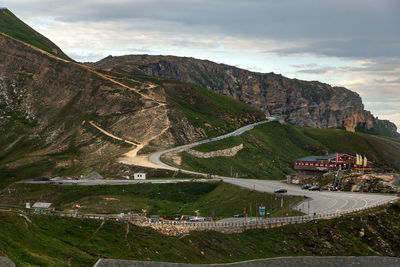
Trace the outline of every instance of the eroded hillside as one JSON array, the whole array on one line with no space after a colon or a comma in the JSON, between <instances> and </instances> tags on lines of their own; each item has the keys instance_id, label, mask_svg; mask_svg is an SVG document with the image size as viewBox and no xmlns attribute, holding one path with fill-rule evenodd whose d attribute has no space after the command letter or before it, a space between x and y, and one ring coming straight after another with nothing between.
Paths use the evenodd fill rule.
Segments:
<instances>
[{"instance_id":1,"label":"eroded hillside","mask_svg":"<svg viewBox=\"0 0 400 267\"><path fill-rule=\"evenodd\" d=\"M0 166L3 175L10 179L29 178L51 172L59 173L90 169L96 166L105 169L109 164L113 164L120 155L136 148L132 143L138 144L143 151L165 148L178 144L219 134L263 118L263 114L255 109L217 94L212 94L204 89L191 85L163 79L146 79L134 80L128 77L114 73L101 73L93 69L55 56L4 34L0 34L0 132ZM91 122L112 135L120 137L123 141L118 141L95 128ZM20 170L27 167L26 173L16 175L12 170ZM207 119L205 108L210 112L218 110Z\"/></svg>"},{"instance_id":2,"label":"eroded hillside","mask_svg":"<svg viewBox=\"0 0 400 267\"><path fill-rule=\"evenodd\" d=\"M272 115L282 116L286 121L294 125L318 128L338 128L350 131L361 131L393 137L400 137L394 124L388 121L377 120L370 112L365 110L360 95L343 87L333 87L327 84L315 81L310 82L287 78L281 75L270 73L257 73L222 64L218 64L210 61L184 57L139 55L131 55L116 57L110 56L90 65L105 69L133 75L145 75L170 78L182 81L193 83L218 93L226 95L241 101Z\"/></svg>"}]
</instances>

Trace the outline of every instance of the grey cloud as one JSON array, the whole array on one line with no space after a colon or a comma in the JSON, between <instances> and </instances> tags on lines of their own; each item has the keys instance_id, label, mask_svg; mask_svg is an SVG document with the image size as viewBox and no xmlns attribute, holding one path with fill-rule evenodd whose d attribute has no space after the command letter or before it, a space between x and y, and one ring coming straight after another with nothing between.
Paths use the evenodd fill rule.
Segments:
<instances>
[{"instance_id":1,"label":"grey cloud","mask_svg":"<svg viewBox=\"0 0 400 267\"><path fill-rule=\"evenodd\" d=\"M314 74L324 74L331 70L335 69L335 67L329 67L328 66L324 67L314 68L304 69L297 71L297 73Z\"/></svg>"},{"instance_id":2,"label":"grey cloud","mask_svg":"<svg viewBox=\"0 0 400 267\"><path fill-rule=\"evenodd\" d=\"M387 37L390 39L359 39L337 40L327 40L312 42L306 45L302 45L295 47L263 51L266 53L275 53L286 56L293 54L313 54L331 57L365 58L384 57L400 57L400 34L396 39L392 37Z\"/></svg>"},{"instance_id":3,"label":"grey cloud","mask_svg":"<svg viewBox=\"0 0 400 267\"><path fill-rule=\"evenodd\" d=\"M399 78L394 80L382 79L375 79L375 82L385 84L392 84L399 85L400 88L400 78Z\"/></svg>"},{"instance_id":4,"label":"grey cloud","mask_svg":"<svg viewBox=\"0 0 400 267\"><path fill-rule=\"evenodd\" d=\"M312 64L299 64L291 65L291 67L296 68L315 68L319 67L319 65L314 63L310 63Z\"/></svg>"},{"instance_id":5,"label":"grey cloud","mask_svg":"<svg viewBox=\"0 0 400 267\"><path fill-rule=\"evenodd\" d=\"M248 69L254 72L261 72L259 73L263 72L263 69L259 67L255 66L250 66L252 67L248 67Z\"/></svg>"},{"instance_id":6,"label":"grey cloud","mask_svg":"<svg viewBox=\"0 0 400 267\"><path fill-rule=\"evenodd\" d=\"M95 58L102 58L106 56L104 53L89 53L81 54L83 53L71 52L73 53L69 53L69 56L74 59L80 62L84 62L88 60L88 59Z\"/></svg>"},{"instance_id":7,"label":"grey cloud","mask_svg":"<svg viewBox=\"0 0 400 267\"><path fill-rule=\"evenodd\" d=\"M365 57L378 56L399 56L400 32L400 17L397 13L400 9L400 1L394 0L332 0L322 1L306 0L298 1L280 0L249 0L245 1L233 0L195 0L191 1L173 0L139 0L127 1L81 0L59 1L39 0L35 1L21 0L10 0L10 7L30 13L25 16L42 15L49 15L60 21L69 22L83 22L112 21L116 23L123 21L131 21L130 27L137 29L136 22L144 22L139 26L146 30L160 30L173 33L177 26L181 32L189 33L194 31L199 32L229 35L244 38L259 38L289 41L300 43L306 40L309 45L273 51L282 54L305 53L314 53L330 56L340 56L344 57L355 56ZM170 29L163 26L166 22Z\"/></svg>"},{"instance_id":8,"label":"grey cloud","mask_svg":"<svg viewBox=\"0 0 400 267\"><path fill-rule=\"evenodd\" d=\"M386 84L400 85L400 78L398 78L400 75L400 58L393 57L391 58L374 58L364 62L358 63L358 66L341 66L343 67L321 65L315 64L304 64L292 65L290 66L296 69L296 73L313 74L326 74L329 72L333 73L337 76L343 76L347 74L351 73L355 75L361 75L366 77L372 75L385 77L378 79L374 79L375 83Z\"/></svg>"}]
</instances>

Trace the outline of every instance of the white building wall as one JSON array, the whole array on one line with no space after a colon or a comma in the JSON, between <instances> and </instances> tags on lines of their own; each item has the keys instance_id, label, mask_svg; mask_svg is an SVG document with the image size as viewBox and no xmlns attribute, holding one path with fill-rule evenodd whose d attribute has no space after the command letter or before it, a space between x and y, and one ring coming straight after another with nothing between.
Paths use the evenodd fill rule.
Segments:
<instances>
[{"instance_id":1,"label":"white building wall","mask_svg":"<svg viewBox=\"0 0 400 267\"><path fill-rule=\"evenodd\" d=\"M134 173L134 179L137 180L145 180L146 178L146 174L144 173Z\"/></svg>"}]
</instances>

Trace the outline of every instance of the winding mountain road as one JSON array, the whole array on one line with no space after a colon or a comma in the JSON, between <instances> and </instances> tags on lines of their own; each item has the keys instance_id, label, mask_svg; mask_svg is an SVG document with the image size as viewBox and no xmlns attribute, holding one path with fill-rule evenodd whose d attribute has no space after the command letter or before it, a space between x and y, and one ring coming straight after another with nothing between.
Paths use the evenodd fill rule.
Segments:
<instances>
[{"instance_id":1,"label":"winding mountain road","mask_svg":"<svg viewBox=\"0 0 400 267\"><path fill-rule=\"evenodd\" d=\"M149 161L163 169L166 169L176 171L180 169L168 165L164 163L160 160L161 156L167 153L182 150L188 149L199 145L224 139L233 136L241 134L247 131L252 129L258 125L267 123L276 120L274 119L266 120L242 127L230 133L217 137L204 140L189 144L180 146L157 152L152 153L149 157ZM201 173L185 170L180 171L191 174L195 174L205 176L208 174Z\"/></svg>"},{"instance_id":2,"label":"winding mountain road","mask_svg":"<svg viewBox=\"0 0 400 267\"><path fill-rule=\"evenodd\" d=\"M279 181L269 180L246 179L218 176L213 175L213 178L217 178L221 179L225 182L233 184L242 187L259 191L273 193L276 189L284 188L288 190L287 194L292 195L306 196L310 200L306 200L292 208L311 214L326 214L338 212L348 212L384 204L399 199L396 195L390 194L365 193L343 192L313 191L303 190L298 186L285 184ZM160 168L177 171L178 168L168 165L160 160L161 156L167 153L177 151L194 147L198 145L220 140L232 136L237 135L252 129L258 125L273 121L276 119L268 119L270 120L260 122L246 126L228 134L222 136L201 141L165 150L153 153L148 157L149 161L154 165ZM181 170L182 172L197 175L206 176L207 174L186 170Z\"/></svg>"}]
</instances>

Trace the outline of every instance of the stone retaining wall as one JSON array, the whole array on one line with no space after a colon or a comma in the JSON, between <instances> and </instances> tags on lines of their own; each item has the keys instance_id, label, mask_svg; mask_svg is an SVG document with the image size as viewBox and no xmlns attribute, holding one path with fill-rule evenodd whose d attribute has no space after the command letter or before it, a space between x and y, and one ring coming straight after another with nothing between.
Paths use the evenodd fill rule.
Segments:
<instances>
[{"instance_id":1,"label":"stone retaining wall","mask_svg":"<svg viewBox=\"0 0 400 267\"><path fill-rule=\"evenodd\" d=\"M224 222L198 222L176 221L157 221L153 222L149 220L136 221L132 220L130 222L142 227L150 227L162 234L172 236L179 236L188 234L192 231L211 231L209 230L220 232L225 234L240 233L247 230L260 229L265 229L283 226L283 225L292 224L303 223L323 218L333 218L338 216L340 214L333 213L322 217L321 215L309 216L278 217L270 218L254 218L250 221Z\"/></svg>"},{"instance_id":2,"label":"stone retaining wall","mask_svg":"<svg viewBox=\"0 0 400 267\"><path fill-rule=\"evenodd\" d=\"M222 150L220 150L209 152L202 152L194 150L191 149L186 151L187 152L192 155L199 158L209 158L222 156L225 157L232 157L236 155L239 151L243 149L243 144L240 144L240 145L230 148Z\"/></svg>"}]
</instances>

